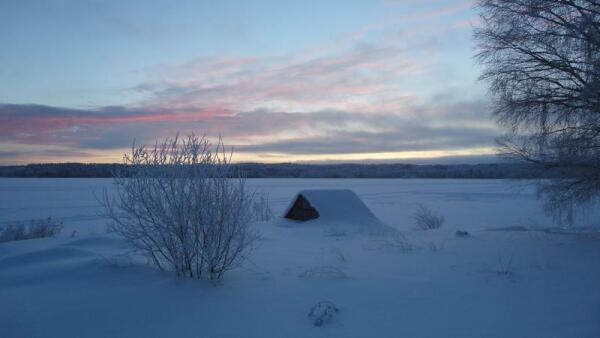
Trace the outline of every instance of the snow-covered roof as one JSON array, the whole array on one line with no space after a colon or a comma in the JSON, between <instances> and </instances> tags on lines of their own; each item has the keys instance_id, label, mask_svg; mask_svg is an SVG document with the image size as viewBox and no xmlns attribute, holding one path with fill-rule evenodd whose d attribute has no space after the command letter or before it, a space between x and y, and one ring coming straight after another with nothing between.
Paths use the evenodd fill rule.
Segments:
<instances>
[{"instance_id":1,"label":"snow-covered roof","mask_svg":"<svg viewBox=\"0 0 600 338\"><path fill-rule=\"evenodd\" d=\"M376 217L357 195L352 190L346 189L322 189L318 190L301 190L292 201L285 213L286 215L294 206L294 202L302 195L318 213L321 220L353 222L359 221L363 222L367 220L372 221L378 221Z\"/></svg>"}]
</instances>

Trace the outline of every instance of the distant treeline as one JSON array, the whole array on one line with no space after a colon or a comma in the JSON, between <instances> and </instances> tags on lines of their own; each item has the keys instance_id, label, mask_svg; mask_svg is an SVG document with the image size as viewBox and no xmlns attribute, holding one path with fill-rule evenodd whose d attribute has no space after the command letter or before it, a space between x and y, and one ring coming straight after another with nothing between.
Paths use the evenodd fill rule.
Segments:
<instances>
[{"instance_id":1,"label":"distant treeline","mask_svg":"<svg viewBox=\"0 0 600 338\"><path fill-rule=\"evenodd\" d=\"M273 164L251 163L234 164L246 177L251 178L479 178L483 179L506 178L540 178L539 174L526 165L517 163L432 165L392 164L301 164L287 163ZM72 163L60 163L58 164L35 164L12 166L0 166L0 177L38 177L61 178L103 178L112 177L113 172L118 169L123 168L123 164L94 164Z\"/></svg>"}]
</instances>

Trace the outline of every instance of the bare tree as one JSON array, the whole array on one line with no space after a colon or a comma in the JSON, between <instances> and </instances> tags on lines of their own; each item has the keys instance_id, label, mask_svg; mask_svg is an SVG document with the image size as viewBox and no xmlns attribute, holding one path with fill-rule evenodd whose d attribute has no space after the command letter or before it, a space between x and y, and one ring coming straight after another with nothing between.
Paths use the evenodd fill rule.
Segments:
<instances>
[{"instance_id":1,"label":"bare tree","mask_svg":"<svg viewBox=\"0 0 600 338\"><path fill-rule=\"evenodd\" d=\"M168 138L150 148L143 146L133 146L130 154L124 156L125 165L115 174L114 183L117 188L117 195L112 197L105 194L104 201L107 214L112 220L111 229L124 238L133 248L146 256L157 268L172 270L182 277L220 279L226 271L232 268L245 257L258 235L249 225L257 218L256 213L263 200L256 198L256 194L246 188L245 179L233 172L230 162L231 154L226 154L221 138L214 147L206 139L191 135L186 138Z\"/></svg>"},{"instance_id":2,"label":"bare tree","mask_svg":"<svg viewBox=\"0 0 600 338\"><path fill-rule=\"evenodd\" d=\"M478 48L477 61L485 67L481 79L489 82L495 116L500 124L508 129L508 134L498 141L502 151L506 154L526 161L554 179L540 181L539 191L546 200L547 209L560 219L572 221L573 213L578 206L590 205L599 199L600 187L600 1L594 0L478 0L482 23L475 31Z\"/></svg>"}]
</instances>

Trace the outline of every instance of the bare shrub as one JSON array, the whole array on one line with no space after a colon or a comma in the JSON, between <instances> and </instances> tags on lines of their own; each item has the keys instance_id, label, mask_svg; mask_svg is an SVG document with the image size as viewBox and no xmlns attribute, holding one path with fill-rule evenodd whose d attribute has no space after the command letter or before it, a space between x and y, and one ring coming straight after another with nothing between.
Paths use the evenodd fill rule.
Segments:
<instances>
[{"instance_id":1,"label":"bare shrub","mask_svg":"<svg viewBox=\"0 0 600 338\"><path fill-rule=\"evenodd\" d=\"M332 321L333 315L339 311L339 308L333 303L329 301L320 301L312 307L309 312L308 316L311 320L315 326L322 326Z\"/></svg>"},{"instance_id":2,"label":"bare shrub","mask_svg":"<svg viewBox=\"0 0 600 338\"><path fill-rule=\"evenodd\" d=\"M49 217L45 219L38 219L32 220L27 224L20 222L13 224L7 226L4 230L0 232L0 242L17 241L38 238L54 237L61 232L63 226L62 222L58 222Z\"/></svg>"},{"instance_id":3,"label":"bare shrub","mask_svg":"<svg viewBox=\"0 0 600 338\"><path fill-rule=\"evenodd\" d=\"M412 216L415 224L419 229L423 230L427 230L436 229L441 227L445 221L444 217L437 214L425 205L418 204L416 209Z\"/></svg>"},{"instance_id":4,"label":"bare shrub","mask_svg":"<svg viewBox=\"0 0 600 338\"><path fill-rule=\"evenodd\" d=\"M382 243L382 248L388 250L403 252L408 252L414 250L413 244L409 241L405 235L400 232L396 231L395 232L391 232L386 235L385 239Z\"/></svg>"},{"instance_id":5,"label":"bare shrub","mask_svg":"<svg viewBox=\"0 0 600 338\"><path fill-rule=\"evenodd\" d=\"M122 171L115 173L114 183L117 188L117 195L113 200L105 193L104 203L107 215L113 221L109 229L120 235L135 250L143 254L160 270L173 270L179 277L220 279L226 271L234 267L244 259L259 235L249 227L262 211L257 193L246 188L245 179L238 173L234 172L230 164L231 154L226 154L222 140L212 146L206 138L193 135L183 138L168 138L150 148L143 146L133 146L130 154L124 156L125 165Z\"/></svg>"},{"instance_id":6,"label":"bare shrub","mask_svg":"<svg viewBox=\"0 0 600 338\"><path fill-rule=\"evenodd\" d=\"M253 212L256 221L263 222L267 222L273 220L274 214L271 208L268 200L264 194L258 194L257 198L253 204Z\"/></svg>"},{"instance_id":7,"label":"bare shrub","mask_svg":"<svg viewBox=\"0 0 600 338\"><path fill-rule=\"evenodd\" d=\"M49 217L45 219L40 219L32 220L29 225L29 234L30 238L38 238L53 237L61 232L63 227L63 223L55 221Z\"/></svg>"},{"instance_id":8,"label":"bare shrub","mask_svg":"<svg viewBox=\"0 0 600 338\"><path fill-rule=\"evenodd\" d=\"M12 224L7 226L0 234L0 242L16 241L28 239L26 231L25 223L18 223Z\"/></svg>"}]
</instances>

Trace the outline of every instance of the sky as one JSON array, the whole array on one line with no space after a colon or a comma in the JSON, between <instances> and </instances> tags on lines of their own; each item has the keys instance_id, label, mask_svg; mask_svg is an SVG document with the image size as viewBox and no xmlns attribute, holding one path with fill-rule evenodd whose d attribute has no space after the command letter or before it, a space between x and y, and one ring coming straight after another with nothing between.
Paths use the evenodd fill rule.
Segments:
<instances>
[{"instance_id":1,"label":"sky","mask_svg":"<svg viewBox=\"0 0 600 338\"><path fill-rule=\"evenodd\" d=\"M0 2L0 165L42 162L119 162L133 144L153 143L170 135L195 133L214 140L220 135L234 150L233 161L276 162L389 162L458 157L465 161L487 158L494 152L494 140L500 133L490 117L484 83L477 81L481 69L474 63L473 27L479 23L472 1L367 0L363 1L160 1L21 0Z\"/></svg>"}]
</instances>

